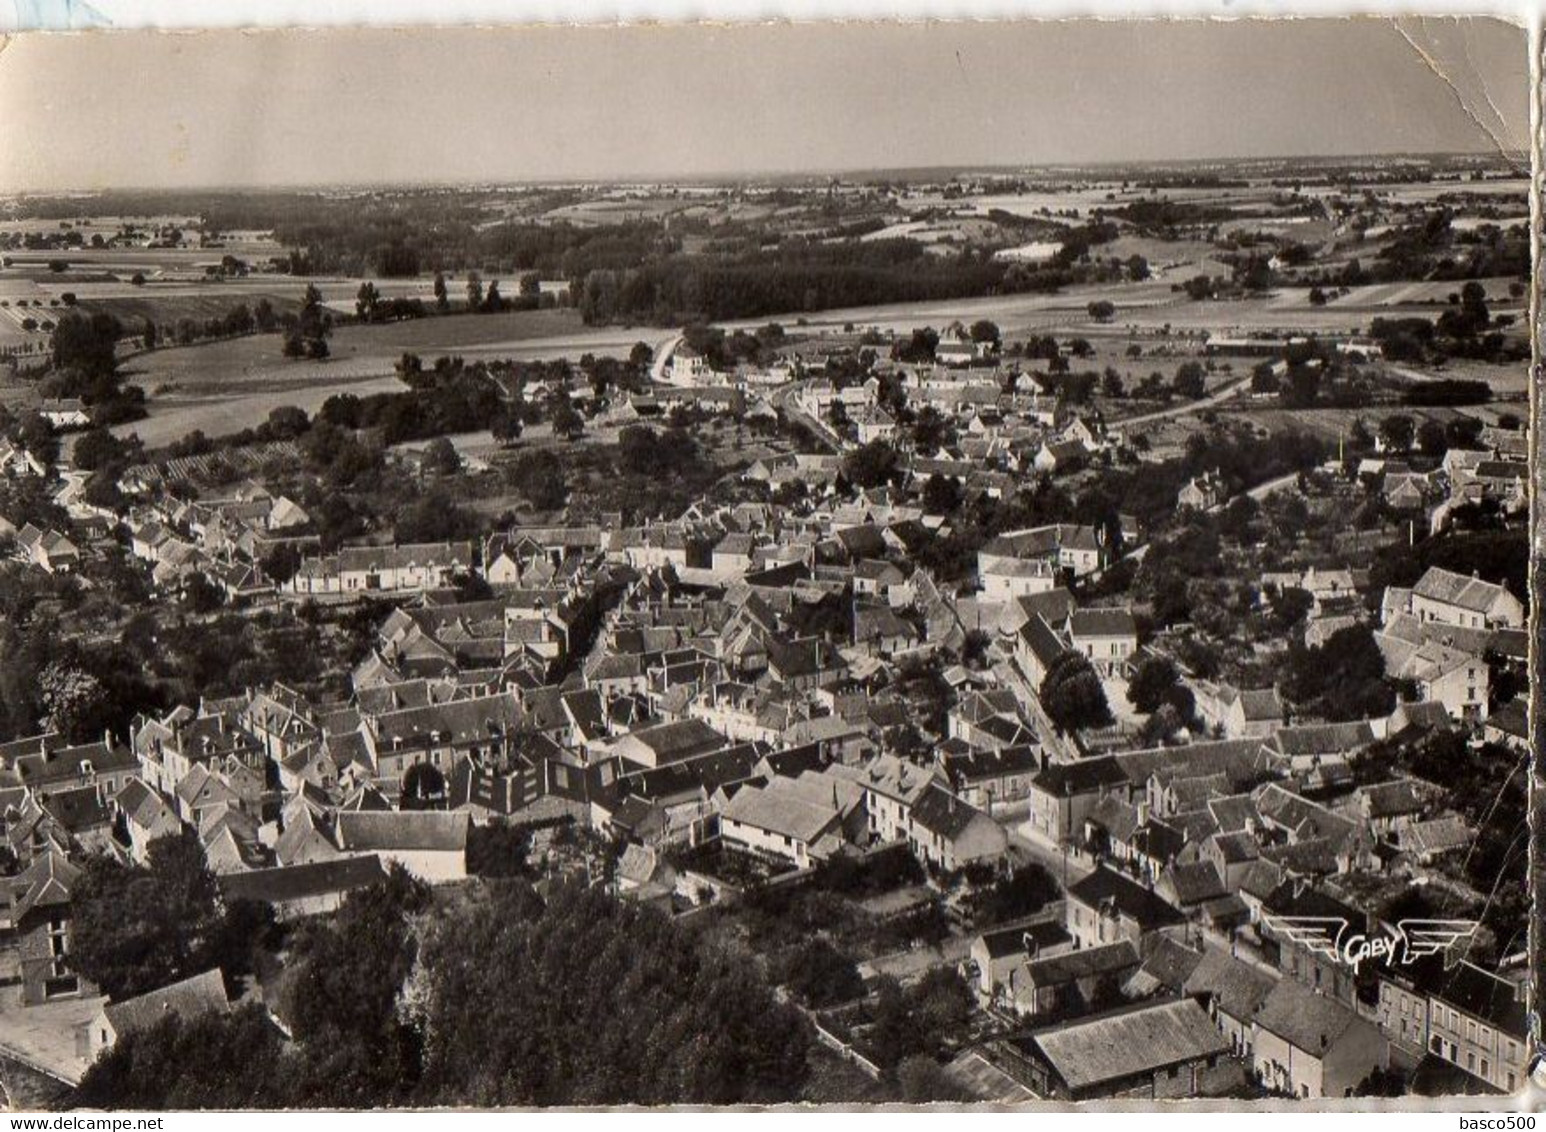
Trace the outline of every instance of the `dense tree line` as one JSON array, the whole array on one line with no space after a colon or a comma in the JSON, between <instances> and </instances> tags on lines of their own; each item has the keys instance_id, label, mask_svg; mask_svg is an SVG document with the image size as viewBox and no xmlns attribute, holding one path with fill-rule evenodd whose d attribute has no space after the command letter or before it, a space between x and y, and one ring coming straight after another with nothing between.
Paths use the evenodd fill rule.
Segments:
<instances>
[{"instance_id":1,"label":"dense tree line","mask_svg":"<svg viewBox=\"0 0 1546 1132\"><path fill-rule=\"evenodd\" d=\"M646 1103L777 1103L795 1099L807 1073L808 1027L794 1007L780 1003L746 959L696 940L659 913L577 886L560 886L544 900L520 881L495 882L426 918L429 892L398 870L386 883L351 894L336 914L305 923L290 942L279 1007L294 1039L288 1042L254 1009L186 1025L175 1019L126 1037L88 1071L74 1100L90 1107L161 1109L242 1105L364 1108L406 1104L527 1105ZM188 1057L180 1072L146 1072L152 1066L171 1066L179 1054Z\"/></svg>"},{"instance_id":2,"label":"dense tree line","mask_svg":"<svg viewBox=\"0 0 1546 1132\"><path fill-rule=\"evenodd\" d=\"M956 298L994 293L1005 284L1006 266L990 259L933 256L915 241L896 240L846 244L825 244L785 240L775 248L723 259L698 255L675 255L619 269L597 269L584 275L577 303L586 322L641 321L668 323L695 317L713 321L890 302Z\"/></svg>"}]
</instances>

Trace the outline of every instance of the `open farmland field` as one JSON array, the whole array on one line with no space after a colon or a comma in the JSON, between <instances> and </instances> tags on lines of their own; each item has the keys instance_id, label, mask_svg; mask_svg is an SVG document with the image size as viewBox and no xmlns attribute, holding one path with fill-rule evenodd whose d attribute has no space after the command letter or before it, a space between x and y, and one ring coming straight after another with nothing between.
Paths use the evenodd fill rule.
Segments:
<instances>
[{"instance_id":1,"label":"open farmland field","mask_svg":"<svg viewBox=\"0 0 1546 1132\"><path fill-rule=\"evenodd\" d=\"M1500 411L1509 411L1509 405L1468 407L1464 410L1387 405L1350 408L1287 409L1253 405L1247 407L1238 405L1217 411L1219 418L1244 420L1255 426L1275 432L1298 430L1332 442L1349 435L1355 420L1362 418L1370 429L1377 429L1379 422L1390 416L1403 415L1411 417L1419 426L1429 419L1446 422L1465 415L1492 422ZM1203 425L1195 419L1182 418L1187 423L1182 427L1199 428ZM1521 406L1512 406L1517 413Z\"/></svg>"},{"instance_id":2,"label":"open farmland field","mask_svg":"<svg viewBox=\"0 0 1546 1132\"><path fill-rule=\"evenodd\" d=\"M803 319L803 325L814 330L837 329L849 323L904 333L921 326L943 327L956 320L967 323L984 318L995 321L1008 339L1031 333L1077 332L1089 336L1103 332L1086 313L1089 302L1106 298L1117 306L1115 321L1104 333L1122 332L1126 328L1224 333L1277 330L1298 334L1363 334L1375 317L1435 317L1448 307L1447 296L1461 285L1454 282L1401 284L1354 288L1350 293L1318 308L1308 302L1308 288L1282 288L1257 299L1193 301L1160 279L1141 282L1070 288L1054 294L1030 293L971 299L928 301L769 316L725 325L753 329L773 320L789 325ZM1509 299L1507 279L1484 280L1495 313L1523 313L1522 300Z\"/></svg>"},{"instance_id":3,"label":"open farmland field","mask_svg":"<svg viewBox=\"0 0 1546 1132\"><path fill-rule=\"evenodd\" d=\"M395 376L344 378L331 374L263 391L244 392L236 395L172 396L150 398L148 403L149 415L147 419L113 427L111 431L120 436L138 435L148 448L163 447L197 430L212 438L235 433L261 423L276 408L294 406L314 414L329 397L343 393L365 396L376 393L401 391L406 388Z\"/></svg>"},{"instance_id":4,"label":"open farmland field","mask_svg":"<svg viewBox=\"0 0 1546 1132\"><path fill-rule=\"evenodd\" d=\"M202 291L187 289L175 294L148 288L136 288L137 294L97 299L82 298L77 305L87 313L106 313L118 318L128 331L137 332L146 320L169 330L180 320L186 318L201 324L210 318L221 318L239 303L246 303L250 309L259 300L266 299L278 315L299 312L299 297L292 292L276 290L235 294L214 287Z\"/></svg>"},{"instance_id":5,"label":"open farmland field","mask_svg":"<svg viewBox=\"0 0 1546 1132\"><path fill-rule=\"evenodd\" d=\"M395 376L395 363L403 352L416 352L429 361L442 354L529 359L577 358L585 352L623 357L641 338L658 348L673 336L667 332L629 328L586 328L572 309L473 316L450 316L376 326L351 325L339 328L329 340L332 356L324 361L284 359L278 335L258 335L142 354L124 362L125 378L146 391L149 420L130 423L114 431L138 434L150 447L170 442L197 428L212 437L237 431L260 422L273 408L292 404L312 412L336 392L363 394L402 389Z\"/></svg>"},{"instance_id":6,"label":"open farmland field","mask_svg":"<svg viewBox=\"0 0 1546 1132\"><path fill-rule=\"evenodd\" d=\"M170 382L194 389L258 387L289 382L298 369L311 368L331 378L390 374L402 352L415 352L428 359L451 354L545 359L577 356L585 352L623 355L640 339L657 342L670 336L664 332L629 328L586 329L573 311L554 310L483 316L452 316L377 326L350 325L337 329L329 340L332 356L323 362L296 361L282 357L277 335L263 335L155 352L127 363L126 375L149 390Z\"/></svg>"}]
</instances>

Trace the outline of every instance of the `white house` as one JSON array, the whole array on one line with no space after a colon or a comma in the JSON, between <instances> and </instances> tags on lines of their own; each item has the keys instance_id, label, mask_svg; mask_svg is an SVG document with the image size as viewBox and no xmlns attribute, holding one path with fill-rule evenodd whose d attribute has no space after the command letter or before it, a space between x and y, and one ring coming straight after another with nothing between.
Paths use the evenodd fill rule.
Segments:
<instances>
[{"instance_id":1,"label":"white house","mask_svg":"<svg viewBox=\"0 0 1546 1132\"><path fill-rule=\"evenodd\" d=\"M1431 566L1411 590L1409 611L1422 622L1435 621L1464 628L1522 628L1525 623L1525 611L1521 602L1503 586Z\"/></svg>"},{"instance_id":2,"label":"white house","mask_svg":"<svg viewBox=\"0 0 1546 1132\"><path fill-rule=\"evenodd\" d=\"M430 883L460 880L466 877L466 851L469 815L465 812L407 811L344 811L336 816L335 835L341 852L349 856L378 856L384 865L399 864L416 877Z\"/></svg>"},{"instance_id":3,"label":"white house","mask_svg":"<svg viewBox=\"0 0 1546 1132\"><path fill-rule=\"evenodd\" d=\"M1257 1013L1253 1024L1252 1061L1257 1077L1267 1086L1301 1099L1346 1098L1375 1070L1389 1068L1389 1043L1376 1026L1333 997L1315 992L1293 979L1283 979L1269 992Z\"/></svg>"}]
</instances>

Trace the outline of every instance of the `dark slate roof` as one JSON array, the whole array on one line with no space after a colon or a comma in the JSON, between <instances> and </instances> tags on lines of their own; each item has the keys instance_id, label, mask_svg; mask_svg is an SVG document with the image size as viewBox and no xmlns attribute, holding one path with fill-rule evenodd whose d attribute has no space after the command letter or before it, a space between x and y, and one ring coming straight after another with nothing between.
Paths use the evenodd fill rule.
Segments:
<instances>
[{"instance_id":1,"label":"dark slate roof","mask_svg":"<svg viewBox=\"0 0 1546 1132\"><path fill-rule=\"evenodd\" d=\"M340 848L347 852L369 852L399 850L465 851L469 819L465 812L406 811L397 812L347 811L337 814L335 830Z\"/></svg>"},{"instance_id":2,"label":"dark slate roof","mask_svg":"<svg viewBox=\"0 0 1546 1132\"><path fill-rule=\"evenodd\" d=\"M277 903L350 891L384 881L387 877L378 856L369 855L333 859L312 863L231 873L216 878L223 896L228 901L242 899L266 903Z\"/></svg>"},{"instance_id":3,"label":"dark slate roof","mask_svg":"<svg viewBox=\"0 0 1546 1132\"><path fill-rule=\"evenodd\" d=\"M990 958L995 959L1026 952L1028 939L1042 949L1058 946L1068 942L1071 938L1063 924L1056 920L1043 920L1032 923L1013 924L985 930L981 935Z\"/></svg>"},{"instance_id":4,"label":"dark slate roof","mask_svg":"<svg viewBox=\"0 0 1546 1132\"><path fill-rule=\"evenodd\" d=\"M933 783L914 804L911 811L911 818L916 824L946 840L952 840L965 830L975 818L982 816L980 811L961 800L944 788Z\"/></svg>"},{"instance_id":5,"label":"dark slate roof","mask_svg":"<svg viewBox=\"0 0 1546 1132\"><path fill-rule=\"evenodd\" d=\"M1031 960L1027 965L1027 976L1032 984L1038 987L1052 987L1099 975L1129 971L1140 964L1139 954L1130 941L1122 940L1115 943L1080 949L1053 956Z\"/></svg>"},{"instance_id":6,"label":"dark slate roof","mask_svg":"<svg viewBox=\"0 0 1546 1132\"><path fill-rule=\"evenodd\" d=\"M1133 919L1146 931L1184 923L1184 916L1158 895L1105 866L1101 866L1084 879L1068 887L1068 896L1091 908L1097 908L1108 898L1114 900L1117 909L1122 915Z\"/></svg>"},{"instance_id":7,"label":"dark slate roof","mask_svg":"<svg viewBox=\"0 0 1546 1132\"><path fill-rule=\"evenodd\" d=\"M1416 966L1414 982L1435 998L1496 1027L1520 1041L1524 1040L1528 1030L1525 1004L1515 983L1488 972L1464 959L1446 970L1440 957L1432 957L1436 960Z\"/></svg>"}]
</instances>

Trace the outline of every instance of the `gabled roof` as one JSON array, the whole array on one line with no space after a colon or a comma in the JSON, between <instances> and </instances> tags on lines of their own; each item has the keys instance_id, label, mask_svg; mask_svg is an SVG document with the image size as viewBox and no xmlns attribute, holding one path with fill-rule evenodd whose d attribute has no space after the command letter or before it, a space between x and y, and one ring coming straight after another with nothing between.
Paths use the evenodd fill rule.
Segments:
<instances>
[{"instance_id":1,"label":"gabled roof","mask_svg":"<svg viewBox=\"0 0 1546 1132\"><path fill-rule=\"evenodd\" d=\"M1160 896L1102 864L1086 877L1070 886L1067 891L1068 896L1091 908L1099 908L1105 900L1111 900L1120 914L1134 920L1145 931L1184 923L1184 916Z\"/></svg>"},{"instance_id":2,"label":"gabled roof","mask_svg":"<svg viewBox=\"0 0 1546 1132\"><path fill-rule=\"evenodd\" d=\"M345 892L385 881L386 873L378 856L366 855L304 864L230 873L216 879L226 901L243 899L264 903L279 903Z\"/></svg>"},{"instance_id":3,"label":"gabled roof","mask_svg":"<svg viewBox=\"0 0 1546 1132\"><path fill-rule=\"evenodd\" d=\"M464 812L407 811L389 812L365 811L346 811L337 814L335 830L340 850L351 853L362 852L425 851L465 852L470 817Z\"/></svg>"},{"instance_id":4,"label":"gabled roof","mask_svg":"<svg viewBox=\"0 0 1546 1132\"><path fill-rule=\"evenodd\" d=\"M1278 979L1267 972L1231 955L1220 947L1207 947L1200 961L1186 978L1183 991L1188 994L1211 993L1222 1011L1238 1021L1249 1021L1276 984Z\"/></svg>"},{"instance_id":5,"label":"gabled roof","mask_svg":"<svg viewBox=\"0 0 1546 1132\"><path fill-rule=\"evenodd\" d=\"M1026 965L1026 977L1033 986L1040 988L1055 987L1092 977L1129 971L1140 964L1140 956L1130 941L1122 940L1114 943L1079 949L1052 956L1030 959Z\"/></svg>"},{"instance_id":6,"label":"gabled roof","mask_svg":"<svg viewBox=\"0 0 1546 1132\"><path fill-rule=\"evenodd\" d=\"M121 1002L105 1004L103 1010L117 1037L150 1028L163 1019L174 1015L186 1021L209 1015L227 1013L230 1006L221 971L217 968Z\"/></svg>"},{"instance_id":7,"label":"gabled roof","mask_svg":"<svg viewBox=\"0 0 1546 1132\"><path fill-rule=\"evenodd\" d=\"M1353 1010L1327 995L1315 993L1302 984L1290 979L1280 981L1267 995L1255 1017L1257 1025L1283 1039L1310 1057L1318 1060L1347 1033L1357 1028L1373 1029L1372 1024L1358 1017Z\"/></svg>"},{"instance_id":8,"label":"gabled roof","mask_svg":"<svg viewBox=\"0 0 1546 1132\"><path fill-rule=\"evenodd\" d=\"M913 803L910 819L917 825L946 841L951 841L962 833L977 819L987 819L985 814L961 800L942 785L933 784Z\"/></svg>"},{"instance_id":9,"label":"gabled roof","mask_svg":"<svg viewBox=\"0 0 1546 1132\"><path fill-rule=\"evenodd\" d=\"M82 870L71 862L61 853L49 848L38 854L30 866L6 882L14 895L13 918L18 921L34 909L65 906L70 903L72 890L80 878Z\"/></svg>"},{"instance_id":10,"label":"gabled roof","mask_svg":"<svg viewBox=\"0 0 1546 1132\"><path fill-rule=\"evenodd\" d=\"M1478 613L1487 613L1507 592L1502 586L1436 567L1430 567L1419 580L1412 590L1415 595Z\"/></svg>"},{"instance_id":11,"label":"gabled roof","mask_svg":"<svg viewBox=\"0 0 1546 1132\"><path fill-rule=\"evenodd\" d=\"M1075 1020L1035 1034L1027 1040L1073 1091L1152 1074L1167 1067L1215 1057L1229 1051L1229 1042L1193 998L1147 1003L1092 1017Z\"/></svg>"},{"instance_id":12,"label":"gabled roof","mask_svg":"<svg viewBox=\"0 0 1546 1132\"><path fill-rule=\"evenodd\" d=\"M1128 609L1102 608L1098 609L1077 609L1070 614L1068 624L1070 635L1076 639L1121 637L1126 638L1136 637L1137 627L1132 612Z\"/></svg>"}]
</instances>

